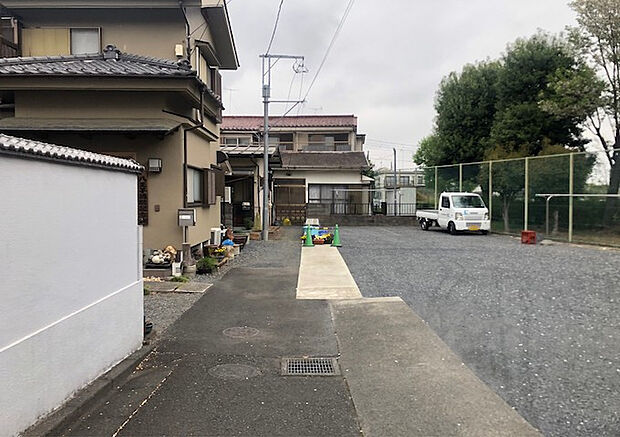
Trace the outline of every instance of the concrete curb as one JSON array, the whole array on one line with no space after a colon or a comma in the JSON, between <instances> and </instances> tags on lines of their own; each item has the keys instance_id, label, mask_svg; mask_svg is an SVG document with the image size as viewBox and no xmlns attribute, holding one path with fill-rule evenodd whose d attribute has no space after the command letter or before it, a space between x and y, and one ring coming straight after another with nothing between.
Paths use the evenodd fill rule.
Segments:
<instances>
[{"instance_id":1,"label":"concrete curb","mask_svg":"<svg viewBox=\"0 0 620 437\"><path fill-rule=\"evenodd\" d=\"M60 435L60 431L76 421L99 400L99 398L126 379L143 359L153 351L155 346L152 341L151 344L142 347L124 359L107 372L79 391L59 408L41 419L21 434L23 437L55 435Z\"/></svg>"}]
</instances>

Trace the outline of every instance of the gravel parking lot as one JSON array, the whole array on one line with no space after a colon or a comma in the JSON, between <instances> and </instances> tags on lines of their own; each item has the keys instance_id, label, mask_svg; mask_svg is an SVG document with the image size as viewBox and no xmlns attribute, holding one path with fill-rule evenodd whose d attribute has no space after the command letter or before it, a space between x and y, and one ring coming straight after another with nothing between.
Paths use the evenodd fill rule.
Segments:
<instances>
[{"instance_id":1,"label":"gravel parking lot","mask_svg":"<svg viewBox=\"0 0 620 437\"><path fill-rule=\"evenodd\" d=\"M424 231L410 227L350 227L341 229L342 246L341 252L364 296L400 296L419 314L477 375L547 436L619 436L620 429L620 251L562 245L532 246L521 245L518 240L506 236L450 235L440 231Z\"/></svg>"}]
</instances>

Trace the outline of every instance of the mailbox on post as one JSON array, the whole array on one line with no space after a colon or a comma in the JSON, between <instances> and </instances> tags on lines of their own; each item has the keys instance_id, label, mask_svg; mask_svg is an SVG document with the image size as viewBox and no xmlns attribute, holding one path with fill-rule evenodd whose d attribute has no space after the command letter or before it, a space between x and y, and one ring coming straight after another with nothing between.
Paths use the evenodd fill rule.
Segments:
<instances>
[{"instance_id":1,"label":"mailbox on post","mask_svg":"<svg viewBox=\"0 0 620 437\"><path fill-rule=\"evenodd\" d=\"M196 226L196 214L195 209L178 209L178 222L179 226L183 227Z\"/></svg>"}]
</instances>

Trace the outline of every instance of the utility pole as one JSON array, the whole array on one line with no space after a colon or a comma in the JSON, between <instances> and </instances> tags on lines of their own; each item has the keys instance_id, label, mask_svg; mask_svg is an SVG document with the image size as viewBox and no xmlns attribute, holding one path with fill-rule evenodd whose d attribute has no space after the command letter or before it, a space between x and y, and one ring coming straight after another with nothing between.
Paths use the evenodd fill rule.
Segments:
<instances>
[{"instance_id":1,"label":"utility pole","mask_svg":"<svg viewBox=\"0 0 620 437\"><path fill-rule=\"evenodd\" d=\"M296 73L302 72L307 72L304 65L304 57L295 55L276 55L267 53L259 56L262 58L262 93L264 109L264 120L263 151L264 164L263 185L263 200L262 223L262 240L267 241L269 237L270 214L269 205L269 103L293 103L298 104L304 101L270 100L271 94L271 72L273 65L281 59L290 59L295 61L294 69ZM272 64L272 59L276 60Z\"/></svg>"},{"instance_id":2,"label":"utility pole","mask_svg":"<svg viewBox=\"0 0 620 437\"><path fill-rule=\"evenodd\" d=\"M398 216L397 207L397 155L396 148L393 148L394 156L394 169L393 167L394 175L394 216Z\"/></svg>"}]
</instances>

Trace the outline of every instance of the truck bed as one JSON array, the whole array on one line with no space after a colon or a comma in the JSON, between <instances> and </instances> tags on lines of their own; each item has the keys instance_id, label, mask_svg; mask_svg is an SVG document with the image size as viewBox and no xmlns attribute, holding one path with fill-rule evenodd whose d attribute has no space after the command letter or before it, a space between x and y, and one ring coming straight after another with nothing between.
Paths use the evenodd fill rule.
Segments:
<instances>
[{"instance_id":1,"label":"truck bed","mask_svg":"<svg viewBox=\"0 0 620 437\"><path fill-rule=\"evenodd\" d=\"M438 210L418 210L415 215L419 218L423 218L431 220L437 220L438 216Z\"/></svg>"}]
</instances>

